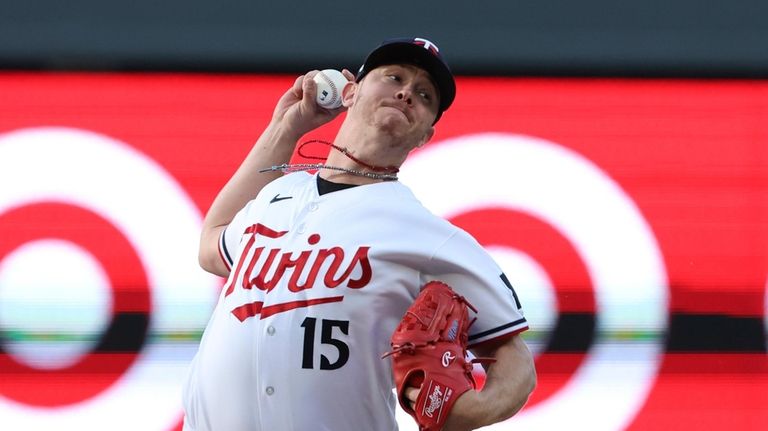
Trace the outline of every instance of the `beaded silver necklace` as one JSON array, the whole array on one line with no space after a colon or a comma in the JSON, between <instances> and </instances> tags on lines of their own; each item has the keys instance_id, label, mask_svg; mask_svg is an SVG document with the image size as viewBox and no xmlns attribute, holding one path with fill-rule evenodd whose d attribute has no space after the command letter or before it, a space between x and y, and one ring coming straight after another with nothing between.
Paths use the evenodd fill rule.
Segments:
<instances>
[{"instance_id":1,"label":"beaded silver necklace","mask_svg":"<svg viewBox=\"0 0 768 431\"><path fill-rule=\"evenodd\" d=\"M397 174L383 173L379 173L364 171L360 171L352 169L340 167L330 166L322 164L282 164L280 165L275 165L268 168L262 169L258 172L263 173L273 171L280 171L284 173L289 173L299 171L303 171L323 169L345 172L352 175L375 179L379 179L387 181L394 181L398 179Z\"/></svg>"}]
</instances>

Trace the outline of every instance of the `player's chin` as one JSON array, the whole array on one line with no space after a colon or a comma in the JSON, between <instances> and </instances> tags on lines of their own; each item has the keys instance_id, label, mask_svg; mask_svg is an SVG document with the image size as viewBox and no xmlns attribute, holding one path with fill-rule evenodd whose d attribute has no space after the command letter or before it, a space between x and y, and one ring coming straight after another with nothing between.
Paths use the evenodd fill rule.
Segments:
<instances>
[{"instance_id":1,"label":"player's chin","mask_svg":"<svg viewBox=\"0 0 768 431\"><path fill-rule=\"evenodd\" d=\"M405 139L412 131L412 125L408 119L401 113L388 113L379 113L376 117L375 123L377 128L383 133L398 139Z\"/></svg>"},{"instance_id":2,"label":"player's chin","mask_svg":"<svg viewBox=\"0 0 768 431\"><path fill-rule=\"evenodd\" d=\"M401 152L407 154L421 143L417 138L415 131L412 129L394 128L392 129L382 129L383 134L388 135L388 142L387 147L394 151Z\"/></svg>"}]
</instances>

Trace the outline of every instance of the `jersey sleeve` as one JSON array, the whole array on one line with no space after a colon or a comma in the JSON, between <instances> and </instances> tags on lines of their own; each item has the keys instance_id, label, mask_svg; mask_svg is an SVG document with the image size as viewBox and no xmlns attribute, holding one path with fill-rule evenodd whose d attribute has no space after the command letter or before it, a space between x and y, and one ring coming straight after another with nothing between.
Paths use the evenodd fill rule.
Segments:
<instances>
[{"instance_id":1,"label":"jersey sleeve","mask_svg":"<svg viewBox=\"0 0 768 431\"><path fill-rule=\"evenodd\" d=\"M469 348L485 342L519 333L528 329L528 323L524 316L522 305L514 288L503 271L482 246L469 234L459 229L446 242L439 247L432 258L436 270L434 274L422 274L423 283L433 280L439 280L448 284L459 294L465 297L478 311L477 320L470 329L469 338Z\"/></svg>"},{"instance_id":2,"label":"jersey sleeve","mask_svg":"<svg viewBox=\"0 0 768 431\"><path fill-rule=\"evenodd\" d=\"M287 192L297 185L311 180L312 176L304 172L298 172L281 177L265 185L255 198L248 202L235 216L228 226L221 232L218 243L219 253L221 258L230 271L239 257L241 240L246 230L255 220L259 220L259 215L263 213L270 203L269 197L278 192Z\"/></svg>"}]
</instances>

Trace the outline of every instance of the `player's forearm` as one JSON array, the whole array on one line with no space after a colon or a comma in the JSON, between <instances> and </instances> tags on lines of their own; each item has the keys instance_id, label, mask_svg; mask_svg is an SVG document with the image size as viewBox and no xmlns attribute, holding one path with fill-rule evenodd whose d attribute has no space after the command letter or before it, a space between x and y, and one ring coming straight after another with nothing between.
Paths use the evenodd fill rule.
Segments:
<instances>
[{"instance_id":1,"label":"player's forearm","mask_svg":"<svg viewBox=\"0 0 768 431\"><path fill-rule=\"evenodd\" d=\"M514 415L523 407L536 384L536 374L532 355L520 336L515 336L497 349L496 354L497 361L489 366L486 383L480 395L485 405L491 407L487 419L489 420L488 424L502 421Z\"/></svg>"},{"instance_id":2,"label":"player's forearm","mask_svg":"<svg viewBox=\"0 0 768 431\"><path fill-rule=\"evenodd\" d=\"M261 135L235 173L216 196L203 221L199 255L201 266L208 271L223 275L219 267L218 246L218 236L221 231L221 227L229 224L240 209L256 196L263 187L280 176L280 172L259 173L260 169L288 162L291 156L300 135L290 130L285 130L280 121L272 121Z\"/></svg>"},{"instance_id":3,"label":"player's forearm","mask_svg":"<svg viewBox=\"0 0 768 431\"><path fill-rule=\"evenodd\" d=\"M280 172L274 172L260 173L259 170L271 166L288 162L300 136L289 130L284 130L279 122L272 122L264 131L238 169L218 194L211 206L204 220L203 228L227 225L238 211L248 202L253 199L264 186L280 176Z\"/></svg>"},{"instance_id":4,"label":"player's forearm","mask_svg":"<svg viewBox=\"0 0 768 431\"><path fill-rule=\"evenodd\" d=\"M497 360L489 366L485 385L477 395L476 400L478 404L473 415L474 428L485 426L505 420L511 417L521 410L536 385L536 375L532 355L520 336L515 336L496 350L494 355Z\"/></svg>"}]
</instances>

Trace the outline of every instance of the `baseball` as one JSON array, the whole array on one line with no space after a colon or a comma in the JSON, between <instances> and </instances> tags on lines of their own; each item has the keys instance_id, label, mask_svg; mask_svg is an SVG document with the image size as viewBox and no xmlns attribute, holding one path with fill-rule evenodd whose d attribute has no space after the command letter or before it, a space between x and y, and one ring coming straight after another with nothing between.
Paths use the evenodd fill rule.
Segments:
<instances>
[{"instance_id":1,"label":"baseball","mask_svg":"<svg viewBox=\"0 0 768 431\"><path fill-rule=\"evenodd\" d=\"M347 78L338 70L330 69L325 69L315 75L313 79L317 84L317 91L316 100L319 106L328 109L336 109L342 105L342 91L344 87L348 82Z\"/></svg>"}]
</instances>

